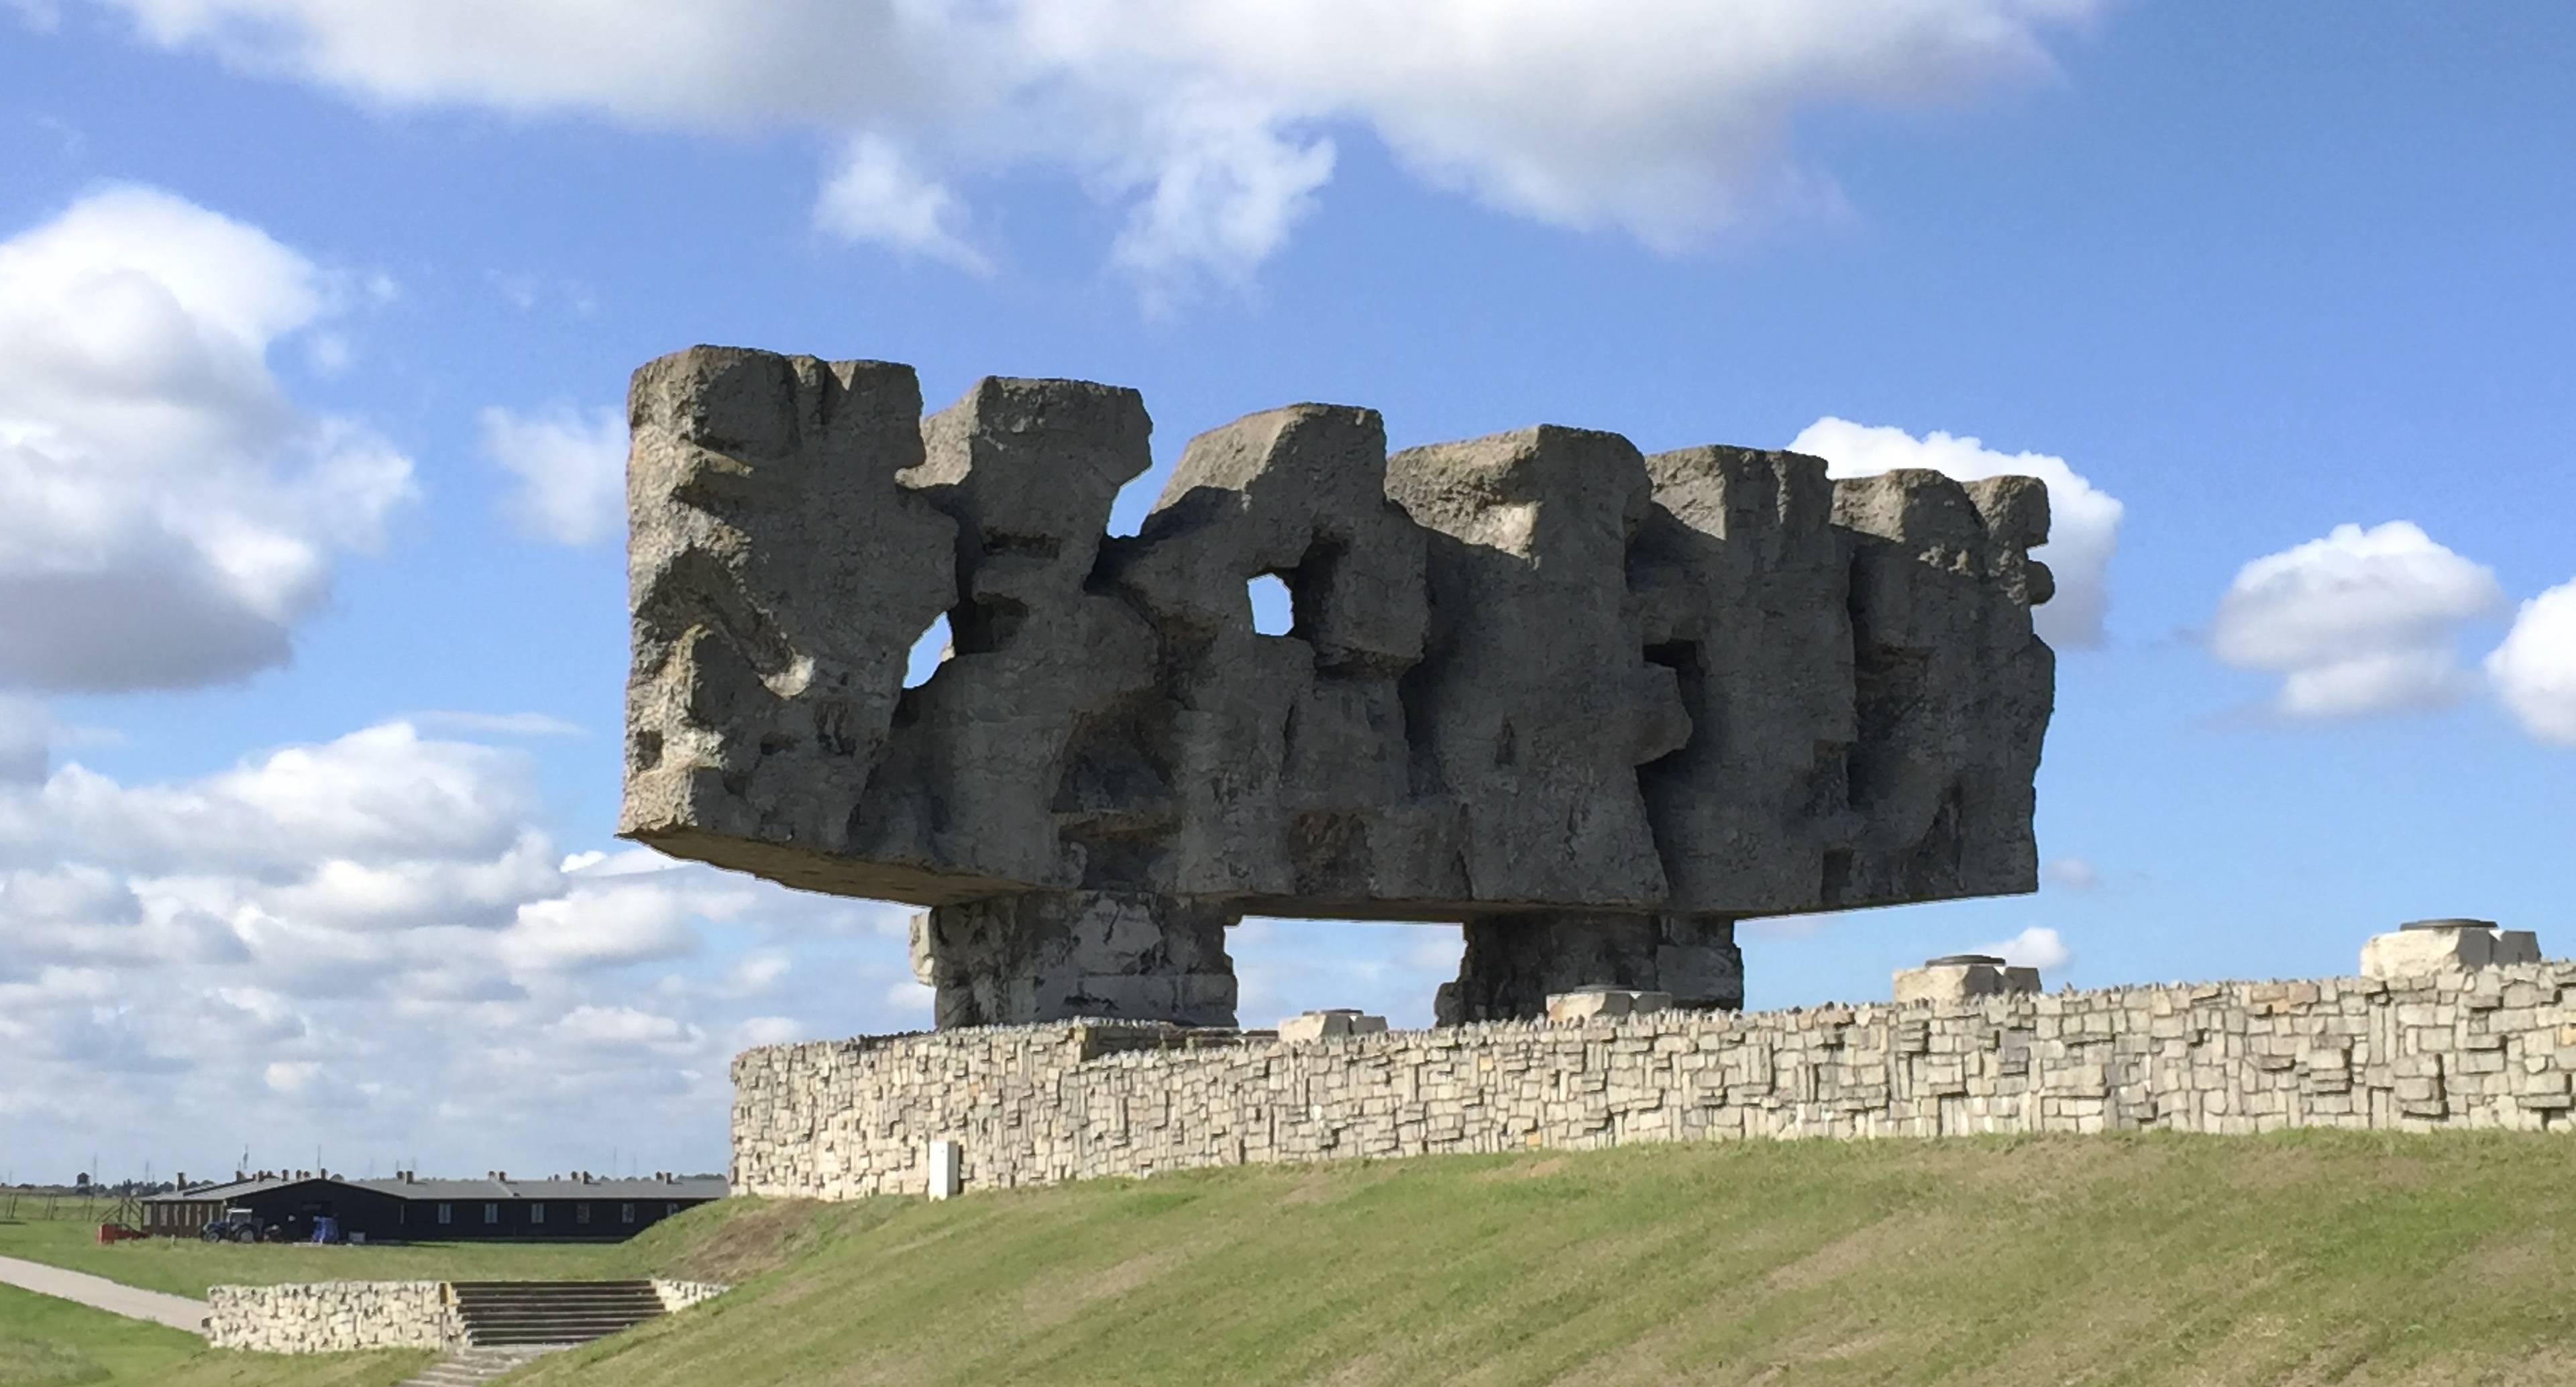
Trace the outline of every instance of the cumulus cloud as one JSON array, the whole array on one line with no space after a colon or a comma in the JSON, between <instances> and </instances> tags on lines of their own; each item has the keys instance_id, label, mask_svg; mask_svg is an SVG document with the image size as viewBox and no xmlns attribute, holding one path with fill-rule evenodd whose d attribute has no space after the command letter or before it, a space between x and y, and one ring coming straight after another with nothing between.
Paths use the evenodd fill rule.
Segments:
<instances>
[{"instance_id":1,"label":"cumulus cloud","mask_svg":"<svg viewBox=\"0 0 2576 1387\"><path fill-rule=\"evenodd\" d=\"M539 414L523 415L502 407L484 408L477 417L487 457L515 480L500 504L505 517L531 537L579 547L622 534L628 431L623 413L607 407L584 411L558 405Z\"/></svg>"},{"instance_id":2,"label":"cumulus cloud","mask_svg":"<svg viewBox=\"0 0 2576 1387\"><path fill-rule=\"evenodd\" d=\"M2073 962L2075 955L2054 928L2030 927L2010 939L1981 945L1972 952L2001 957L2010 965L2036 968L2044 973L2063 969Z\"/></svg>"},{"instance_id":3,"label":"cumulus cloud","mask_svg":"<svg viewBox=\"0 0 2576 1387\"><path fill-rule=\"evenodd\" d=\"M922 0L881 6L790 0L749 8L651 0L607 8L578 0L100 0L131 15L148 41L209 51L249 71L289 73L375 102L469 104L520 112L579 111L661 128L804 128L848 138L819 213L825 226L978 270L950 175L1027 165L1070 174L1129 215L1113 258L1146 274L1238 279L1275 250L1332 172L1334 129L1365 133L1421 179L1506 212L1565 227L1613 229L1671 250L1753 218L1841 205L1832 177L1797 158L1790 127L1808 109L1932 104L2055 76L2049 41L2086 23L2101 0L1635 0L1609 23L1591 8L1545 0L1264 0L1217 6L1190 0Z\"/></svg>"},{"instance_id":4,"label":"cumulus cloud","mask_svg":"<svg viewBox=\"0 0 2576 1387\"><path fill-rule=\"evenodd\" d=\"M535 712L494 713L465 710L432 710L412 715L404 721L420 726L439 727L490 735L532 737L578 737L586 734L582 725L552 715Z\"/></svg>"},{"instance_id":5,"label":"cumulus cloud","mask_svg":"<svg viewBox=\"0 0 2576 1387\"><path fill-rule=\"evenodd\" d=\"M196 779L128 785L74 763L0 787L0 1038L14 1062L0 1105L24 1171L93 1141L169 1168L233 1162L241 1139L408 1143L434 1167L597 1160L581 1143L606 1130L630 1150L659 1141L665 1165L720 1161L726 1060L744 1036L783 1038L788 1008L837 1034L914 1024L867 1003L874 990L905 975L898 909L808 894L639 850L564 854L541 828L533 762L516 750L434 738L398 722L261 754ZM751 943L730 972L696 962L719 935ZM443 1115L425 1136L420 1113Z\"/></svg>"},{"instance_id":6,"label":"cumulus cloud","mask_svg":"<svg viewBox=\"0 0 2576 1387\"><path fill-rule=\"evenodd\" d=\"M89 194L52 219L0 242L0 684L42 691L181 687L237 677L288 660L293 627L327 600L336 552L373 546L389 513L414 494L409 459L357 421L311 411L291 401L267 364L271 349L338 312L334 281L305 257L254 228L155 189L117 185Z\"/></svg>"},{"instance_id":7,"label":"cumulus cloud","mask_svg":"<svg viewBox=\"0 0 2576 1387\"><path fill-rule=\"evenodd\" d=\"M2100 490L2058 456L2028 452L2009 454L1985 448L1978 438L1935 431L1918 438L1897 427L1864 425L1829 416L1812 423L1787 445L1790 451L1826 458L1831 477L1866 477L1901 469L1930 469L1965 482L2006 475L2034 476L2047 484L2051 515L2050 541L2034 552L2047 564L2056 580L2056 594L2033 613L2036 631L2052 645L2090 647L2104 643L2109 570L2124 512L2123 503Z\"/></svg>"},{"instance_id":8,"label":"cumulus cloud","mask_svg":"<svg viewBox=\"0 0 2576 1387\"><path fill-rule=\"evenodd\" d=\"M0 694L0 783L41 780L49 769L51 748L57 730L49 710L34 700Z\"/></svg>"},{"instance_id":9,"label":"cumulus cloud","mask_svg":"<svg viewBox=\"0 0 2576 1387\"><path fill-rule=\"evenodd\" d=\"M876 243L904 254L925 256L980 276L991 273L991 261L965 239L965 206L952 190L924 176L898 146L881 134L867 133L851 138L819 195L814 212L816 226L847 241Z\"/></svg>"},{"instance_id":10,"label":"cumulus cloud","mask_svg":"<svg viewBox=\"0 0 2576 1387\"><path fill-rule=\"evenodd\" d=\"M2324 537L2247 563L2222 597L2210 631L2210 649L2223 662L2283 677L2275 708L2285 716L2307 720L2349 717L2447 704L2475 686L2458 661L2457 641L2464 626L2499 609L2504 597L2492 571L2433 541L2411 522L2390 522L2368 530L2346 523Z\"/></svg>"},{"instance_id":11,"label":"cumulus cloud","mask_svg":"<svg viewBox=\"0 0 2576 1387\"><path fill-rule=\"evenodd\" d=\"M2485 670L2499 698L2532 737L2563 746L2576 747L2576 580L2550 589L2522 605L2505 641L2485 660Z\"/></svg>"}]
</instances>

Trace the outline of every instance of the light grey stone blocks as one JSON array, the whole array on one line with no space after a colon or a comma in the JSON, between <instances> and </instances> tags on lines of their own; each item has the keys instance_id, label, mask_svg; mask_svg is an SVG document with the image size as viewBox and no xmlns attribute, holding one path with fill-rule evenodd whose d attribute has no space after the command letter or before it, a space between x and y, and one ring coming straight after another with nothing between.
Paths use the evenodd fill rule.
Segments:
<instances>
[{"instance_id":1,"label":"light grey stone blocks","mask_svg":"<svg viewBox=\"0 0 2576 1387\"><path fill-rule=\"evenodd\" d=\"M733 1179L744 1193L837 1199L922 1189L924 1145L935 1136L961 1142L968 1188L988 1189L1215 1165L1749 1138L1844 1138L2151 1129L2231 1134L2309 1127L2406 1131L2476 1128L2570 1131L2576 1061L2576 963L2556 961L2402 977L2156 985L2061 993L1999 990L1968 997L1765 1013L1649 1011L1612 1017L1608 1001L1580 1022L1510 1021L1275 1043L1265 1036L1160 1026L1074 1023L755 1048L734 1061Z\"/></svg>"}]
</instances>

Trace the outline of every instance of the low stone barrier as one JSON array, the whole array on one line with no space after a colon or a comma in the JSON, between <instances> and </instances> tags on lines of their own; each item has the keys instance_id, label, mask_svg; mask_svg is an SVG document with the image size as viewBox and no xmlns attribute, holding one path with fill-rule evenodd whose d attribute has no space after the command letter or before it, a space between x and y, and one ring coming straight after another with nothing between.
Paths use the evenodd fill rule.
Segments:
<instances>
[{"instance_id":1,"label":"low stone barrier","mask_svg":"<svg viewBox=\"0 0 2576 1387\"><path fill-rule=\"evenodd\" d=\"M267 1285L219 1285L208 1288L207 1338L211 1347L289 1354L328 1353L394 1348L454 1349L467 1344L466 1323L448 1283L435 1281L332 1281ZM728 1291L727 1284L655 1278L651 1283L664 1313L677 1313Z\"/></svg>"},{"instance_id":2,"label":"low stone barrier","mask_svg":"<svg viewBox=\"0 0 2576 1387\"><path fill-rule=\"evenodd\" d=\"M1268 1033L1080 1022L762 1047L736 1057L732 1180L736 1193L834 1199L923 1191L930 1141L960 1142L967 1190L1220 1165L1745 1138L1873 1137L2155 1129L2229 1134L2307 1127L2416 1131L2456 1128L2568 1129L2576 1046L2576 964L2562 961L2402 978L2158 985L1745 1014L1667 1011L1589 1022L1499 1022L1288 1043Z\"/></svg>"},{"instance_id":3,"label":"low stone barrier","mask_svg":"<svg viewBox=\"0 0 2576 1387\"><path fill-rule=\"evenodd\" d=\"M652 1283L666 1313L675 1313L714 1298L730 1288L725 1284L655 1278Z\"/></svg>"},{"instance_id":4,"label":"low stone barrier","mask_svg":"<svg viewBox=\"0 0 2576 1387\"><path fill-rule=\"evenodd\" d=\"M216 1285L208 1290L207 1338L211 1347L275 1353L325 1353L398 1348L444 1348L462 1340L461 1327L440 1281L331 1281L266 1285Z\"/></svg>"}]
</instances>

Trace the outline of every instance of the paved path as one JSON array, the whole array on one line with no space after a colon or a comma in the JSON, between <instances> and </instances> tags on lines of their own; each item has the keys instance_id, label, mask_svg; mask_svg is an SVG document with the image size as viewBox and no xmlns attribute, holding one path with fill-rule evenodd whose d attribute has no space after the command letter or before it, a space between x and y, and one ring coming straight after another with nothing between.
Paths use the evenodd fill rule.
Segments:
<instances>
[{"instance_id":1,"label":"paved path","mask_svg":"<svg viewBox=\"0 0 2576 1387\"><path fill-rule=\"evenodd\" d=\"M133 1287L93 1275L0 1255L0 1282L133 1318L152 1321L193 1333L203 1333L203 1320L210 1310L205 1302Z\"/></svg>"}]
</instances>

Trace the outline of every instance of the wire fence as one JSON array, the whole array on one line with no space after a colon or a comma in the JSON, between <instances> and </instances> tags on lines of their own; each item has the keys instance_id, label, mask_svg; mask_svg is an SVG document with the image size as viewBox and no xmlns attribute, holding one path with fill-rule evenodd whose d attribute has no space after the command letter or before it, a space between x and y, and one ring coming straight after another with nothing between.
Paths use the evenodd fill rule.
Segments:
<instances>
[{"instance_id":1,"label":"wire fence","mask_svg":"<svg viewBox=\"0 0 2576 1387\"><path fill-rule=\"evenodd\" d=\"M134 1198L118 1196L0 1189L0 1221L29 1222L54 1220L91 1223L110 1222L131 1222L138 1206Z\"/></svg>"}]
</instances>

